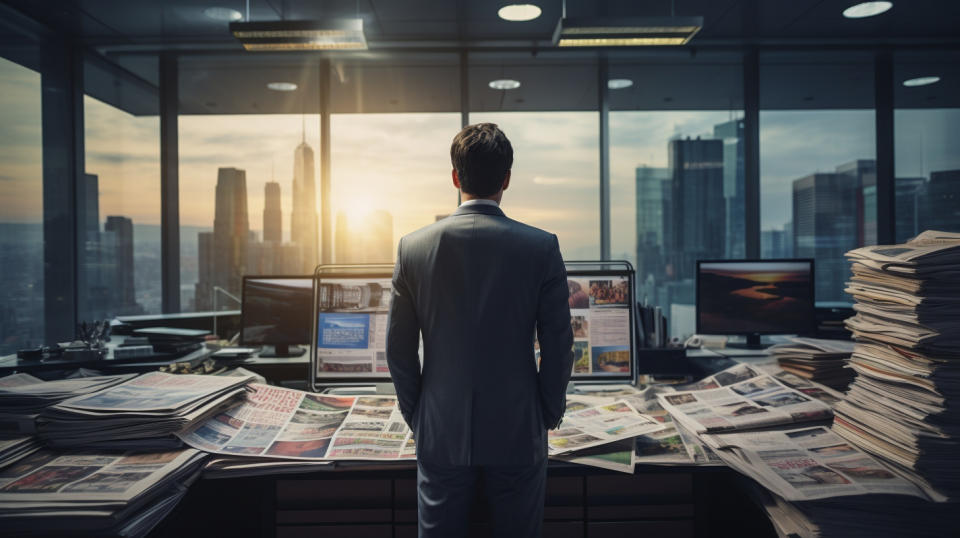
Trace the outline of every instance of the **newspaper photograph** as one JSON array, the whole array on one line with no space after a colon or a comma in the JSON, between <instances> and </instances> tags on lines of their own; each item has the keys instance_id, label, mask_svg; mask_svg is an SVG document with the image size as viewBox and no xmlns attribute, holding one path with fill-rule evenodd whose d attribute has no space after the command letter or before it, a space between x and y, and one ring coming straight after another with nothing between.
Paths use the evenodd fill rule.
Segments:
<instances>
[{"instance_id":1,"label":"newspaper photograph","mask_svg":"<svg viewBox=\"0 0 960 538\"><path fill-rule=\"evenodd\" d=\"M611 403L597 403L589 397L569 397L567 411L558 429L548 431L548 453L554 455L584 449L663 430L665 426L651 417L640 413L622 399Z\"/></svg>"},{"instance_id":2,"label":"newspaper photograph","mask_svg":"<svg viewBox=\"0 0 960 538\"><path fill-rule=\"evenodd\" d=\"M894 473L874 458L851 445L825 425L811 427L765 431L703 435L702 440L713 448L718 456L733 468L750 476L772 491L790 501L808 500L850 495L877 494L894 494L926 497L915 485Z\"/></svg>"},{"instance_id":3,"label":"newspaper photograph","mask_svg":"<svg viewBox=\"0 0 960 538\"><path fill-rule=\"evenodd\" d=\"M251 384L253 391L245 403L205 421L179 436L189 445L215 454L311 460L358 459L386 460L409 459L415 456L412 434L401 416L394 396L339 396L316 394L259 384Z\"/></svg>"},{"instance_id":4,"label":"newspaper photograph","mask_svg":"<svg viewBox=\"0 0 960 538\"><path fill-rule=\"evenodd\" d=\"M830 406L817 399L786 386L770 375L744 364L739 364L687 387L688 390L658 396L660 403L676 420L695 433L715 432L747 429L823 419L833 415Z\"/></svg>"},{"instance_id":5,"label":"newspaper photograph","mask_svg":"<svg viewBox=\"0 0 960 538\"><path fill-rule=\"evenodd\" d=\"M635 440L633 463L645 464L666 465L690 464L692 460L688 454L683 441L670 415L662 406L657 398L658 394L671 393L675 391L672 387L664 386L649 386L643 390L629 395L621 396L622 400L627 402L637 410L664 425L664 429L658 432L637 436Z\"/></svg>"},{"instance_id":6,"label":"newspaper photograph","mask_svg":"<svg viewBox=\"0 0 960 538\"><path fill-rule=\"evenodd\" d=\"M584 376L622 375L629 372L630 321L629 304L624 295L628 282L626 277L612 277L608 279L596 279L569 277L568 282L568 303L571 309L571 326L574 336L574 358L573 375Z\"/></svg>"},{"instance_id":7,"label":"newspaper photograph","mask_svg":"<svg viewBox=\"0 0 960 538\"><path fill-rule=\"evenodd\" d=\"M235 377L192 375L175 375L152 371L118 385L89 395L68 399L57 406L77 411L108 412L159 412L176 410L191 403L208 397L218 391L225 391L244 382Z\"/></svg>"}]
</instances>

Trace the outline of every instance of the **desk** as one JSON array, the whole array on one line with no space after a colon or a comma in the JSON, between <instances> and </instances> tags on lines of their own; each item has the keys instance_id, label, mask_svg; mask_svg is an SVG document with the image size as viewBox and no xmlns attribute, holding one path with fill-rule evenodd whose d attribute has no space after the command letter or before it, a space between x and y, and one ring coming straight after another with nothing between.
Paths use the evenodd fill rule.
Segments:
<instances>
[{"instance_id":1,"label":"desk","mask_svg":"<svg viewBox=\"0 0 960 538\"><path fill-rule=\"evenodd\" d=\"M416 536L416 466L406 464L326 470L299 475L282 475L248 478L198 480L174 512L151 534L154 538L233 536L356 538L399 538ZM739 475L726 467L638 466L633 476L562 462L549 462L543 537L600 538L627 536L664 536L678 538L729 534L741 537L772 537L776 535L763 512L742 492ZM489 536L485 503L477 502L472 513L472 536Z\"/></svg>"}]
</instances>

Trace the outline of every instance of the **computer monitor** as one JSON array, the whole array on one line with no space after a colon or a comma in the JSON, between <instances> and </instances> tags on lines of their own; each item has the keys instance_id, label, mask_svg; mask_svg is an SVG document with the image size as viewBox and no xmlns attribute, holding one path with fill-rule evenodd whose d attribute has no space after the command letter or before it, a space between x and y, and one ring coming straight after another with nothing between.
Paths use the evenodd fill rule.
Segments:
<instances>
[{"instance_id":1,"label":"computer monitor","mask_svg":"<svg viewBox=\"0 0 960 538\"><path fill-rule=\"evenodd\" d=\"M629 383L635 379L635 336L634 285L632 268L625 262L604 262L604 266L611 266L622 263L625 269L582 269L583 262L568 262L568 300L574 337L574 360L572 380L579 383ZM536 353L539 360L539 346Z\"/></svg>"},{"instance_id":2,"label":"computer monitor","mask_svg":"<svg viewBox=\"0 0 960 538\"><path fill-rule=\"evenodd\" d=\"M814 261L810 259L783 259L779 260L702 260L697 262L696 328L697 334L732 335L746 335L748 347L760 347L760 335L813 333L816 328L814 304Z\"/></svg>"},{"instance_id":3,"label":"computer monitor","mask_svg":"<svg viewBox=\"0 0 960 538\"><path fill-rule=\"evenodd\" d=\"M243 280L242 295L240 343L245 346L274 346L261 351L260 357L288 357L302 355L305 351L294 346L310 343L313 289L311 276L245 276Z\"/></svg>"},{"instance_id":4,"label":"computer monitor","mask_svg":"<svg viewBox=\"0 0 960 538\"><path fill-rule=\"evenodd\" d=\"M319 275L316 282L314 297L315 305L311 351L311 383L313 387L361 383L370 384L391 382L386 359L386 343L387 321L392 290L391 280L393 268L381 266L379 270L358 274L342 272Z\"/></svg>"}]
</instances>

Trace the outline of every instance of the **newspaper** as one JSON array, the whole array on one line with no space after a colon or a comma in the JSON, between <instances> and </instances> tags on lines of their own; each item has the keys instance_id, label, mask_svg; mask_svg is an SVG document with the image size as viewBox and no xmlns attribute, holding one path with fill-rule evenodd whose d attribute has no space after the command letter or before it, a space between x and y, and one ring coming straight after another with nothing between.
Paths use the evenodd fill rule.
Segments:
<instances>
[{"instance_id":1,"label":"newspaper","mask_svg":"<svg viewBox=\"0 0 960 538\"><path fill-rule=\"evenodd\" d=\"M609 443L663 430L665 426L651 417L640 413L626 401L619 399L611 403L599 403L589 397L568 397L567 411L557 430L548 431L548 453L552 455L561 454Z\"/></svg>"},{"instance_id":2,"label":"newspaper","mask_svg":"<svg viewBox=\"0 0 960 538\"><path fill-rule=\"evenodd\" d=\"M845 255L850 259L867 267L896 274L911 275L922 275L944 271L957 272L956 265L960 257L960 233L954 233L934 231L926 231L904 244L898 245L876 245L864 247L850 251Z\"/></svg>"},{"instance_id":3,"label":"newspaper","mask_svg":"<svg viewBox=\"0 0 960 538\"><path fill-rule=\"evenodd\" d=\"M657 397L659 394L672 393L675 389L668 386L650 386L632 395L628 395L621 398L636 409L664 425L664 429L658 432L642 435L635 438L634 464L667 465L688 465L695 462L690 456L683 439L675 427L672 417L661 405Z\"/></svg>"},{"instance_id":4,"label":"newspaper","mask_svg":"<svg viewBox=\"0 0 960 538\"><path fill-rule=\"evenodd\" d=\"M834 433L826 426L813 426L803 428L702 435L701 439L712 448L721 459L735 469L753 478L773 492L790 501L821 499L831 497L883 493L928 498L918 487L893 472L873 457L859 450Z\"/></svg>"},{"instance_id":5,"label":"newspaper","mask_svg":"<svg viewBox=\"0 0 960 538\"><path fill-rule=\"evenodd\" d=\"M70 399L58 405L59 408L72 410L81 413L125 412L156 413L170 412L204 399L211 394L243 384L244 377L205 376L201 375L175 375L158 372L151 372L135 378L120 385L89 395Z\"/></svg>"},{"instance_id":6,"label":"newspaper","mask_svg":"<svg viewBox=\"0 0 960 538\"><path fill-rule=\"evenodd\" d=\"M252 392L244 403L200 423L178 436L188 445L216 454L304 460L394 460L415 458L415 447L411 432L400 414L395 396L339 396L316 394L259 384L251 384Z\"/></svg>"},{"instance_id":7,"label":"newspaper","mask_svg":"<svg viewBox=\"0 0 960 538\"><path fill-rule=\"evenodd\" d=\"M772 376L745 364L739 364L686 387L690 390L658 395L661 405L670 412L674 419L695 433L738 430L829 418L833 414L829 405L784 385Z\"/></svg>"}]
</instances>

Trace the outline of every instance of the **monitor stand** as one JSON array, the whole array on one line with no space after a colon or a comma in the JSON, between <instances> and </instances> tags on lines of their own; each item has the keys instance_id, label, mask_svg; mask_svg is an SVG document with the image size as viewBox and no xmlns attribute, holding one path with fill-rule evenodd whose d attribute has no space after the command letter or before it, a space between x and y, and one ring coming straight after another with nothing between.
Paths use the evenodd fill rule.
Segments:
<instances>
[{"instance_id":1,"label":"monitor stand","mask_svg":"<svg viewBox=\"0 0 960 538\"><path fill-rule=\"evenodd\" d=\"M277 345L273 346L264 346L258 354L259 358L290 358L302 356L305 352L305 349L298 346L282 345Z\"/></svg>"},{"instance_id":2,"label":"monitor stand","mask_svg":"<svg viewBox=\"0 0 960 538\"><path fill-rule=\"evenodd\" d=\"M766 348L767 346L761 344L761 338L759 334L747 334L745 343L728 343L726 347L734 349L755 350L761 350Z\"/></svg>"}]
</instances>

